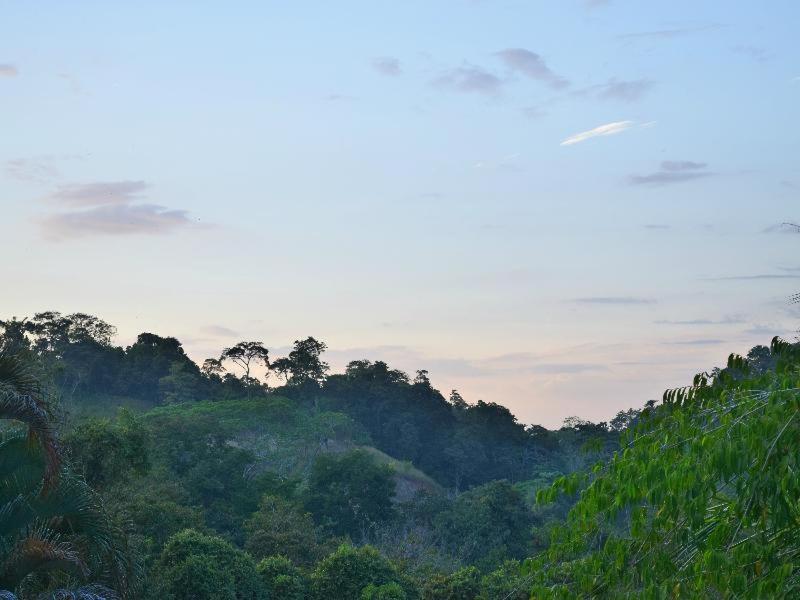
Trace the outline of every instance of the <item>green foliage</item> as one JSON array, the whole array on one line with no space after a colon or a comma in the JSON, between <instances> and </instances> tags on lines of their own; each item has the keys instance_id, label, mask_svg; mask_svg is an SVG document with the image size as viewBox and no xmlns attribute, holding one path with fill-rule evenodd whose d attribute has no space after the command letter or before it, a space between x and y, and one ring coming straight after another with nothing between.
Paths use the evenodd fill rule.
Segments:
<instances>
[{"instance_id":1,"label":"green foliage","mask_svg":"<svg viewBox=\"0 0 800 600\"><path fill-rule=\"evenodd\" d=\"M567 526L557 530L549 552L531 563L535 597L734 597L759 598L792 597L800 594L800 572L795 565L800 552L800 480L797 476L800 460L800 348L775 339L770 352L775 369L750 369L747 360L732 355L725 370L696 376L694 386L666 392L663 405L643 416L638 426L627 438L624 448L607 466L599 465L572 511ZM553 490L540 494L543 501L551 499L560 491L573 492L582 485L582 478L562 478Z\"/></svg>"},{"instance_id":2,"label":"green foliage","mask_svg":"<svg viewBox=\"0 0 800 600\"><path fill-rule=\"evenodd\" d=\"M154 405L163 402L166 395L171 402L183 396L167 378L176 378L180 375L185 383L190 376L193 380L192 389L196 392L196 387L201 385L202 380L199 367L187 357L181 344L176 338L164 337L149 333L141 333L134 344L127 348L114 387L129 394L146 399Z\"/></svg>"},{"instance_id":3,"label":"green foliage","mask_svg":"<svg viewBox=\"0 0 800 600\"><path fill-rule=\"evenodd\" d=\"M528 600L528 579L521 566L520 561L510 560L505 562L495 570L481 578L479 600Z\"/></svg>"},{"instance_id":4,"label":"green foliage","mask_svg":"<svg viewBox=\"0 0 800 600\"><path fill-rule=\"evenodd\" d=\"M469 566L448 575L435 575L427 581L422 590L422 600L475 600L479 595L481 588L481 577L480 572L475 566Z\"/></svg>"},{"instance_id":5,"label":"green foliage","mask_svg":"<svg viewBox=\"0 0 800 600\"><path fill-rule=\"evenodd\" d=\"M408 596L402 586L395 582L380 585L371 584L364 588L361 594L361 600L407 600Z\"/></svg>"},{"instance_id":6,"label":"green foliage","mask_svg":"<svg viewBox=\"0 0 800 600\"><path fill-rule=\"evenodd\" d=\"M253 427L260 427L259 423L276 415L279 419L287 414L286 400L278 398L263 400L211 402L158 408L147 415L145 420L152 432L154 458L186 492L189 504L203 506L209 526L239 542L243 540L242 522L258 508L258 500L265 492L289 495L294 485L292 481L255 468L257 459L254 452L236 441L236 436Z\"/></svg>"},{"instance_id":7,"label":"green foliage","mask_svg":"<svg viewBox=\"0 0 800 600\"><path fill-rule=\"evenodd\" d=\"M270 599L291 600L305 600L308 596L310 581L286 556L276 555L267 557L260 561L256 568L264 584Z\"/></svg>"},{"instance_id":8,"label":"green foliage","mask_svg":"<svg viewBox=\"0 0 800 600\"><path fill-rule=\"evenodd\" d=\"M506 481L497 481L477 487L459 496L450 509L442 512L434 520L434 524L445 540L448 547L467 564L473 564L483 568L493 568L507 558L524 558L528 553L532 536L531 531L534 524L534 517L522 494Z\"/></svg>"},{"instance_id":9,"label":"green foliage","mask_svg":"<svg viewBox=\"0 0 800 600\"><path fill-rule=\"evenodd\" d=\"M135 574L118 536L98 497L81 478L77 477L61 464L61 457L49 419L48 407L39 395L39 385L18 357L0 353L0 419L12 419L23 424L23 429L3 423L4 434L0 439L0 589L24 591L26 595L50 591L64 583L85 582L89 577L101 579L122 591L131 589L130 576Z\"/></svg>"},{"instance_id":10,"label":"green foliage","mask_svg":"<svg viewBox=\"0 0 800 600\"><path fill-rule=\"evenodd\" d=\"M108 419L90 419L78 425L64 438L64 443L74 468L83 474L88 483L96 487L101 487L115 482L125 477L141 475L149 468L148 446L148 435L140 419L128 410L122 408L115 423Z\"/></svg>"},{"instance_id":11,"label":"green foliage","mask_svg":"<svg viewBox=\"0 0 800 600\"><path fill-rule=\"evenodd\" d=\"M168 539L173 535L185 529L205 530L205 516L201 507L192 505L185 490L176 481L168 481L155 477L148 478L124 483L107 490L105 495L107 504L119 514L121 520L128 522L136 533L146 539L148 544L158 553Z\"/></svg>"},{"instance_id":12,"label":"green foliage","mask_svg":"<svg viewBox=\"0 0 800 600\"><path fill-rule=\"evenodd\" d=\"M320 550L312 516L282 498L266 494L262 499L257 510L245 524L247 535L245 549L256 559L281 554L297 564L310 565L319 557Z\"/></svg>"},{"instance_id":13,"label":"green foliage","mask_svg":"<svg viewBox=\"0 0 800 600\"><path fill-rule=\"evenodd\" d=\"M290 382L294 386L312 383L317 387L324 379L329 367L327 363L321 360L321 356L327 348L326 344L311 337L301 340L294 341L293 349L286 358L275 360L272 367Z\"/></svg>"},{"instance_id":14,"label":"green foliage","mask_svg":"<svg viewBox=\"0 0 800 600\"><path fill-rule=\"evenodd\" d=\"M369 585L381 586L397 580L397 574L393 565L374 548L367 546L357 548L347 545L342 545L333 553L322 560L316 567L311 576L312 590L318 600L334 599L349 600L360 600L362 591Z\"/></svg>"},{"instance_id":15,"label":"green foliage","mask_svg":"<svg viewBox=\"0 0 800 600\"><path fill-rule=\"evenodd\" d=\"M316 460L309 478L306 505L320 524L335 534L347 534L360 539L364 537L379 524L391 518L394 512L392 502L395 486L391 468L379 464L364 450L355 450L341 455L322 455Z\"/></svg>"},{"instance_id":16,"label":"green foliage","mask_svg":"<svg viewBox=\"0 0 800 600\"><path fill-rule=\"evenodd\" d=\"M164 587L164 600L237 600L234 576L218 563L215 557L204 555L191 555L163 572L163 577L167 583Z\"/></svg>"},{"instance_id":17,"label":"green foliage","mask_svg":"<svg viewBox=\"0 0 800 600\"><path fill-rule=\"evenodd\" d=\"M196 367L184 361L176 361L170 365L168 374L158 379L158 391L161 401L166 404L173 404L200 400L205 395L204 382L198 375Z\"/></svg>"},{"instance_id":18,"label":"green foliage","mask_svg":"<svg viewBox=\"0 0 800 600\"><path fill-rule=\"evenodd\" d=\"M198 598L231 598L237 600L263 600L268 597L264 584L257 572L254 561L250 556L218 537L210 536L191 530L183 530L169 539L162 552L158 563L157 580L161 582L162 592L165 598L180 600ZM231 589L235 593L230 596Z\"/></svg>"},{"instance_id":19,"label":"green foliage","mask_svg":"<svg viewBox=\"0 0 800 600\"><path fill-rule=\"evenodd\" d=\"M45 491L43 487L44 461L39 449L30 447L24 437L12 434L0 442L0 548L3 560L0 566L0 589L13 589L36 581L35 587L44 589L65 578L70 581L82 581L106 568L110 569L108 581L118 587L125 584L116 577L123 578L127 565L118 543L117 535L105 513L99 499L83 481L65 470L60 472L55 482Z\"/></svg>"}]
</instances>

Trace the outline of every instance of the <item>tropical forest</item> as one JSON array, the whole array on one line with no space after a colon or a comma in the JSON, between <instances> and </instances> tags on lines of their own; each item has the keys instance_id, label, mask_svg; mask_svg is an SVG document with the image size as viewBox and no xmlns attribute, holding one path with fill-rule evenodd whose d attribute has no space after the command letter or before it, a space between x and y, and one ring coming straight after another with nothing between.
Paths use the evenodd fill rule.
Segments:
<instances>
[{"instance_id":1,"label":"tropical forest","mask_svg":"<svg viewBox=\"0 0 800 600\"><path fill-rule=\"evenodd\" d=\"M143 332L129 347L116 346L114 326L93 315L48 312L0 321L0 405L3 419L0 458L1 598L232 600L479 600L545 598L789 597L800 591L797 563L800 550L800 448L800 345L776 338L743 356L731 355L724 367L698 373L688 384L597 424L571 416L557 430L521 423L500 404L465 400L456 389L444 394L432 386L425 369L409 375L380 361L356 360L336 374L325 363L325 343L312 337L296 341L287 356L275 356L259 341L241 341L200 365L189 360L178 339Z\"/></svg>"},{"instance_id":2,"label":"tropical forest","mask_svg":"<svg viewBox=\"0 0 800 600\"><path fill-rule=\"evenodd\" d=\"M370 0L0 0L0 600L799 600L800 587L800 0Z\"/></svg>"}]
</instances>

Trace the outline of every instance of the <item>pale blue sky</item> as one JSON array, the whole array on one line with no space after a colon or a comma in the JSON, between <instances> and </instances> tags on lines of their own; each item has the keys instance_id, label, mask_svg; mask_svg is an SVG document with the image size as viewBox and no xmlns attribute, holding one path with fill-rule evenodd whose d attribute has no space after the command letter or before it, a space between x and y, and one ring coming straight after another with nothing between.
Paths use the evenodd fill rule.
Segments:
<instances>
[{"instance_id":1,"label":"pale blue sky","mask_svg":"<svg viewBox=\"0 0 800 600\"><path fill-rule=\"evenodd\" d=\"M178 336L198 361L241 338L260 339L278 354L296 338L313 335L328 342L335 367L355 358L382 358L403 369L428 368L435 386L510 406L523 421L554 425L570 414L601 420L689 381L692 374L780 333L791 338L800 316L786 301L800 286L799 237L775 226L799 219L800 3L705 2L428 0L403 2L0 2L0 194L8 259L0 263L2 317L49 309L92 312L119 326L119 343L128 343L141 329ZM594 129L611 135L579 136Z\"/></svg>"}]
</instances>

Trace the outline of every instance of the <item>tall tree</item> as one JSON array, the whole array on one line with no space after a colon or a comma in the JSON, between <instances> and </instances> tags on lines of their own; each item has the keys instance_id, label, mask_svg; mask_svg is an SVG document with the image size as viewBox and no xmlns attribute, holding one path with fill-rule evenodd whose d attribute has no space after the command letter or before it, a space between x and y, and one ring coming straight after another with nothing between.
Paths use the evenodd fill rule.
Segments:
<instances>
[{"instance_id":1,"label":"tall tree","mask_svg":"<svg viewBox=\"0 0 800 600\"><path fill-rule=\"evenodd\" d=\"M163 337L150 333L141 333L134 344L127 348L125 355L125 377L127 390L129 394L144 398L151 402L156 403L164 399L164 392L161 388L161 381L177 371L198 381L202 378L199 368L186 354L180 342L175 337Z\"/></svg>"},{"instance_id":2,"label":"tall tree","mask_svg":"<svg viewBox=\"0 0 800 600\"><path fill-rule=\"evenodd\" d=\"M288 382L290 375L292 384L301 384L312 382L319 384L323 381L329 368L328 364L321 360L321 356L327 348L326 344L311 337L301 340L295 340L293 350L289 353L288 358L280 358L274 362L273 369L281 373Z\"/></svg>"},{"instance_id":3,"label":"tall tree","mask_svg":"<svg viewBox=\"0 0 800 600\"><path fill-rule=\"evenodd\" d=\"M205 359L201 368L201 372L207 377L212 379L215 377L219 378L224 371L225 373L225 369L222 364L221 360L212 358Z\"/></svg>"},{"instance_id":4,"label":"tall tree","mask_svg":"<svg viewBox=\"0 0 800 600\"><path fill-rule=\"evenodd\" d=\"M220 357L220 362L227 360L231 361L243 370L243 376L246 381L250 381L251 368L260 364L269 369L270 366L268 349L263 346L262 342L256 341L242 341L231 347L224 349Z\"/></svg>"}]
</instances>

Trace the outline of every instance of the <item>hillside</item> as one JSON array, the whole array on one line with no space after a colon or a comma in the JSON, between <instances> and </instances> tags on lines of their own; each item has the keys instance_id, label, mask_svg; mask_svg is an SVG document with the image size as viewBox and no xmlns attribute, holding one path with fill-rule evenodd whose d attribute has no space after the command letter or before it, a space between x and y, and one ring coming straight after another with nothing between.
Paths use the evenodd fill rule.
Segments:
<instances>
[{"instance_id":1,"label":"hillside","mask_svg":"<svg viewBox=\"0 0 800 600\"><path fill-rule=\"evenodd\" d=\"M446 399L420 370L413 379L381 362L355 361L341 374L328 374L323 344L312 338L298 341L289 357L271 359L262 345L245 341L199 367L187 358L178 340L145 333L127 349L113 346L113 328L94 316L48 313L0 323L0 393L28 388L28 395L4 396L5 406L51 397L48 409L18 411L0 448L0 465L9 465L21 439L41 440L44 459L30 455L25 482L43 476L41 492L26 488L32 502L51 485L67 502L79 484L92 519L61 516L47 523L69 523L69 529L46 536L72 536L80 523L103 523L102 551L80 562L94 578L57 569L54 575L0 575L0 583L29 599L44 590L93 582L95 598L159 598L326 598L431 600L548 597L660 597L680 589L694 597L703 590L737 585L743 594L775 592L793 584L791 565L798 544L790 524L796 517L798 495L792 477L797 437L795 395L800 349L778 340L697 378L691 387L666 393L663 403L621 413L609 423L593 424L573 417L558 430L520 424L506 408L489 402L468 403L455 391ZM273 388L246 373L258 356L282 377L282 384ZM20 438L19 421L37 426L35 437ZM19 486L19 465L4 475L9 486ZM55 460L63 474L55 481L46 467ZM741 581L742 561L758 565ZM769 537L754 545L763 529ZM238 565L221 572L217 564Z\"/></svg>"}]
</instances>

